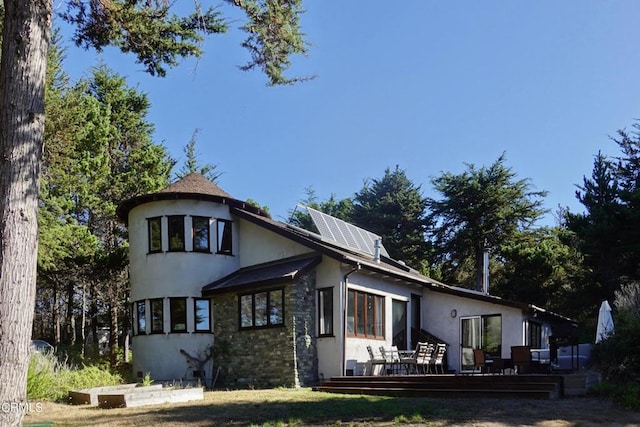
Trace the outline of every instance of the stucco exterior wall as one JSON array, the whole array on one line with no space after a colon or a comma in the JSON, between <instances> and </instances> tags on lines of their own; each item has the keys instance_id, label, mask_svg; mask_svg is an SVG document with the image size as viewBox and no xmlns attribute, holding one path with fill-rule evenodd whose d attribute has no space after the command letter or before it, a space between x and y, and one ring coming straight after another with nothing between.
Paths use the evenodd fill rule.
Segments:
<instances>
[{"instance_id":1,"label":"stucco exterior wall","mask_svg":"<svg viewBox=\"0 0 640 427\"><path fill-rule=\"evenodd\" d=\"M187 358L179 352L181 348L194 357L203 357L207 348L213 345L214 337L212 333L194 332L195 327L193 299L201 297L201 289L205 285L236 270L239 266L238 247L238 226L235 220L232 225L233 243L233 255L216 254L216 219L233 220L226 205L196 200L171 200L150 202L136 207L129 212L129 221L131 301L146 301L146 334L140 334L134 324L135 334L132 339L133 363L133 374L149 373L155 381L197 381L193 376L194 367L189 368ZM192 216L211 217L209 230L211 253L192 252L193 242L191 236ZM184 215L185 237L185 252L168 252L168 238L167 217L171 215ZM170 333L170 314L169 297L187 297L187 332ZM162 217L162 252L149 254L147 218ZM163 298L163 333L150 334L151 313L148 300ZM211 375L209 362L207 369L207 378Z\"/></svg>"},{"instance_id":2,"label":"stucco exterior wall","mask_svg":"<svg viewBox=\"0 0 640 427\"><path fill-rule=\"evenodd\" d=\"M520 309L438 292L425 289L424 296L425 305L424 310L423 329L437 336L449 344L448 351L448 367L459 372L461 367L461 319L466 317L496 314L502 314L502 358L510 358L510 346L523 344L523 315ZM452 316L452 310L455 310L455 317Z\"/></svg>"},{"instance_id":3,"label":"stucco exterior wall","mask_svg":"<svg viewBox=\"0 0 640 427\"><path fill-rule=\"evenodd\" d=\"M170 200L153 202L135 207L129 214L130 267L131 293L131 300L172 296L200 296L203 286L238 269L240 264L238 254L239 246L238 225L236 220L232 224L233 244L233 255L216 254L216 219L234 220L230 215L228 206L210 202L191 200ZM211 217L210 234L212 253L192 252L191 225L191 216ZM168 252L167 215L185 215L185 252ZM147 218L162 217L162 253L148 253L148 231Z\"/></svg>"},{"instance_id":4,"label":"stucco exterior wall","mask_svg":"<svg viewBox=\"0 0 640 427\"><path fill-rule=\"evenodd\" d=\"M362 271L351 274L348 278L348 289L360 290L385 297L384 339L374 339L350 337L346 337L345 360L348 368L354 368L354 374L363 374L368 367L369 355L366 347L370 345L377 353L380 346L391 347L393 338L392 329L392 300L407 302L407 319L411 319L411 306L410 302L412 294L419 294L423 291L421 287L396 282L382 276L375 276ZM410 325L406 327L406 342L410 343Z\"/></svg>"},{"instance_id":5,"label":"stucco exterior wall","mask_svg":"<svg viewBox=\"0 0 640 427\"><path fill-rule=\"evenodd\" d=\"M200 380L193 375L198 368L191 363L179 350L183 349L188 352L191 356L204 359L208 349L214 344L214 338L212 334L174 333L134 336L132 341L133 363L133 375L140 377L148 373L155 382L181 382L185 384L197 384ZM212 379L212 360L205 364L205 373L208 382Z\"/></svg>"},{"instance_id":6,"label":"stucco exterior wall","mask_svg":"<svg viewBox=\"0 0 640 427\"><path fill-rule=\"evenodd\" d=\"M244 267L312 252L309 248L274 233L245 220L240 219L238 222L240 235L239 241L240 267Z\"/></svg>"}]
</instances>

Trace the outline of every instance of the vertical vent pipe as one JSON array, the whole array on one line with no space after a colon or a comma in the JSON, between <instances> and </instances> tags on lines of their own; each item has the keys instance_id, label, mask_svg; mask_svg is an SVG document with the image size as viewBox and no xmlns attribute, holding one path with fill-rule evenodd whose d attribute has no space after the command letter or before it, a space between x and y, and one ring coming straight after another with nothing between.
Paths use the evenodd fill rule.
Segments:
<instances>
[{"instance_id":1,"label":"vertical vent pipe","mask_svg":"<svg viewBox=\"0 0 640 427\"><path fill-rule=\"evenodd\" d=\"M380 263L381 245L381 240L380 238L376 238L374 242L374 262L379 263Z\"/></svg>"}]
</instances>

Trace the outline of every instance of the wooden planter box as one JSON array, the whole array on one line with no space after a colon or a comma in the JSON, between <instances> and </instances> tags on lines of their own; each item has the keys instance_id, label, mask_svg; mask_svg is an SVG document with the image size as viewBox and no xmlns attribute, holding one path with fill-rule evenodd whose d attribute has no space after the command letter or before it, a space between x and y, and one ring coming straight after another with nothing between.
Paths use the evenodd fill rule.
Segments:
<instances>
[{"instance_id":1,"label":"wooden planter box","mask_svg":"<svg viewBox=\"0 0 640 427\"><path fill-rule=\"evenodd\" d=\"M203 388L195 388L174 389L170 388L164 389L160 386L141 387L130 389L102 393L97 396L99 407L104 408L129 407L135 407L158 404L184 402L204 399Z\"/></svg>"}]
</instances>

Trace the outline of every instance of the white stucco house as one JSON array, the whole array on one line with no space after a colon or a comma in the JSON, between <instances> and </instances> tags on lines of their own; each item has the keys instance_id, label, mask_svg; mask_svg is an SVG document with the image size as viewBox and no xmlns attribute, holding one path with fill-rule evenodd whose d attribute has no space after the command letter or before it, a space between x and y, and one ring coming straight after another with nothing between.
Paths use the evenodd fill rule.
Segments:
<instances>
[{"instance_id":1,"label":"white stucco house","mask_svg":"<svg viewBox=\"0 0 640 427\"><path fill-rule=\"evenodd\" d=\"M157 193L138 196L122 202L117 213L128 227L130 246L130 272L133 321L133 369L140 377L148 372L155 381L190 381L218 376L220 383L229 386L307 386L336 375L362 374L369 359L366 347L395 346L412 349L419 340L432 339L447 343L446 369L457 373L473 369L472 348L482 348L497 357L509 358L511 345L528 345L534 348L548 348L550 336L567 333L575 324L569 319L534 306L504 300L487 293L458 288L435 281L386 256L386 250L372 234L316 212L314 219L328 221L320 235L274 220L261 209L236 199L199 174L191 174ZM351 232L363 233L364 244L344 236ZM329 234L344 231L341 238Z\"/></svg>"}]
</instances>

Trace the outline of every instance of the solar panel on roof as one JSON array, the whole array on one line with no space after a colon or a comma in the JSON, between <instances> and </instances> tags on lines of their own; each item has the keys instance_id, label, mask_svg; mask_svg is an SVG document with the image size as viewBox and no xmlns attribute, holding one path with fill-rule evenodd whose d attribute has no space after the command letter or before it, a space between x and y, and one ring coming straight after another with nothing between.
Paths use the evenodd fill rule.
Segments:
<instances>
[{"instance_id":1,"label":"solar panel on roof","mask_svg":"<svg viewBox=\"0 0 640 427\"><path fill-rule=\"evenodd\" d=\"M374 245L376 240L382 240L380 236L337 218L314 209L307 207L306 208L320 234L324 238L329 239L343 246L373 255L375 252ZM380 253L385 256L389 256L381 242L380 247Z\"/></svg>"}]
</instances>

